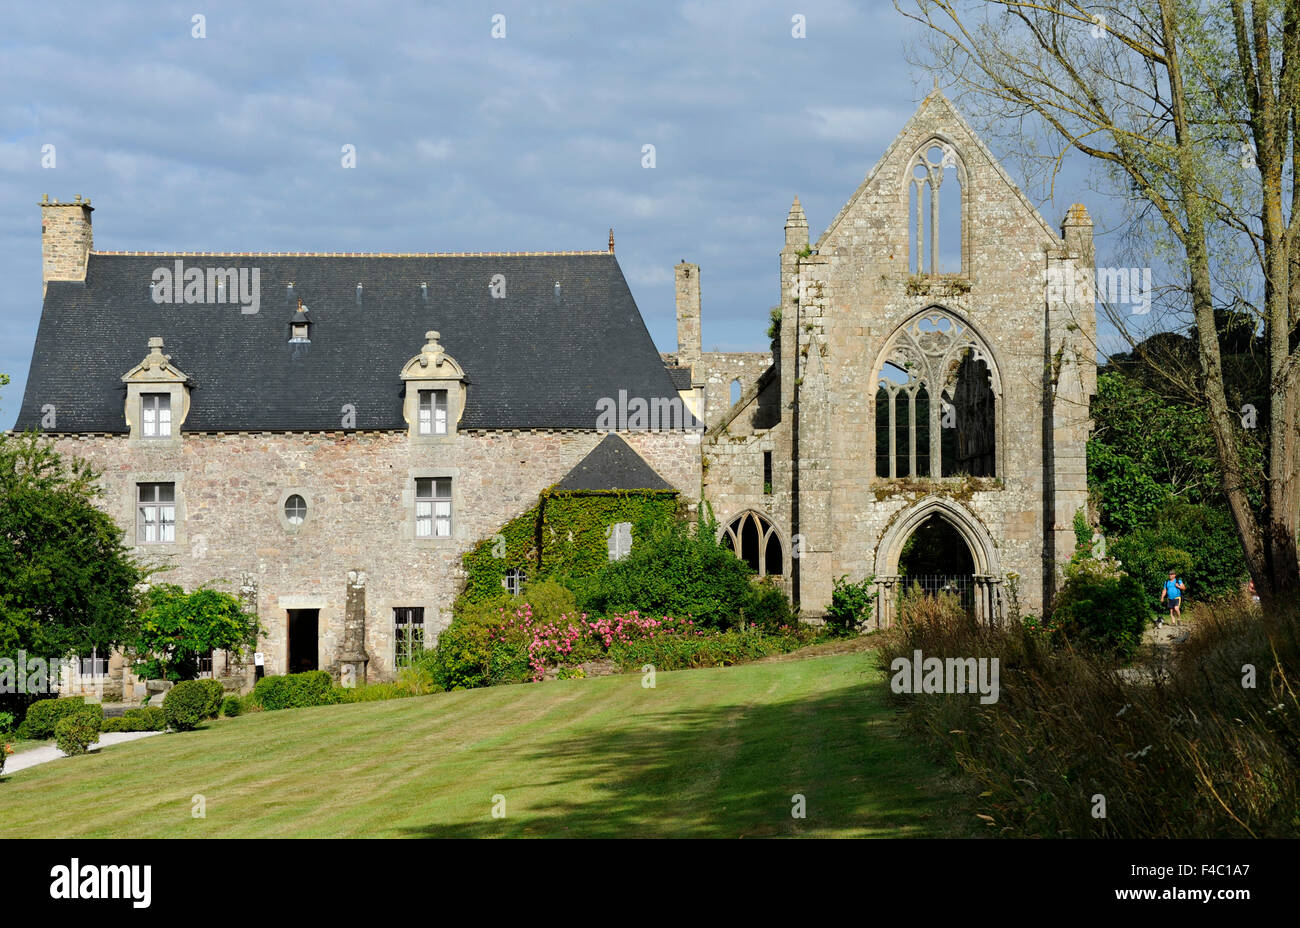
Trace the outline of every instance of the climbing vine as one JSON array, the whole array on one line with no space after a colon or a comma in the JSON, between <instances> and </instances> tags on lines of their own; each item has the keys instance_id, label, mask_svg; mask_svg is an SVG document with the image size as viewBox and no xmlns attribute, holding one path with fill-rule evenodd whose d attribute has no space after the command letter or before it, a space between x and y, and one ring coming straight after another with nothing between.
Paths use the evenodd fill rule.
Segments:
<instances>
[{"instance_id":1,"label":"climbing vine","mask_svg":"<svg viewBox=\"0 0 1300 928\"><path fill-rule=\"evenodd\" d=\"M468 582L457 604L486 602L504 595L503 579L509 569L523 570L530 581L590 576L608 562L608 533L611 526L623 522L632 523L634 546L636 526L650 522L667 522L676 518L679 504L676 490L561 491L552 488L542 492L538 504L500 527L495 534L483 539L462 556Z\"/></svg>"}]
</instances>

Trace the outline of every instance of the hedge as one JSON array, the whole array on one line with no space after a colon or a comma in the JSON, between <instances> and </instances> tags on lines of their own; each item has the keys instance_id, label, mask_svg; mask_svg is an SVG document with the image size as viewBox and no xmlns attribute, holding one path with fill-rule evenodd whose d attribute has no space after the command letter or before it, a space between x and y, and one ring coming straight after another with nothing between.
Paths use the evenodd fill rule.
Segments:
<instances>
[{"instance_id":1,"label":"hedge","mask_svg":"<svg viewBox=\"0 0 1300 928\"><path fill-rule=\"evenodd\" d=\"M38 700L29 707L27 714L17 733L20 738L34 740L43 740L55 737L55 729L58 722L73 714L85 711L102 719L103 711L101 704L85 704L84 695L52 699Z\"/></svg>"},{"instance_id":2,"label":"hedge","mask_svg":"<svg viewBox=\"0 0 1300 928\"><path fill-rule=\"evenodd\" d=\"M325 671L311 671L297 674L267 676L256 683L253 692L254 701L266 710L274 710L336 704L340 699L334 691L332 678Z\"/></svg>"}]
</instances>

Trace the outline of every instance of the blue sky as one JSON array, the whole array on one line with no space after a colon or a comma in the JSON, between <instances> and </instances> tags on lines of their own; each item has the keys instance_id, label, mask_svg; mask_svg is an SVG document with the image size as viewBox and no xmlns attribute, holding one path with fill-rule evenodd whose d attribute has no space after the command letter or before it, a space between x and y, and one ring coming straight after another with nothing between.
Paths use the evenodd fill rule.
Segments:
<instances>
[{"instance_id":1,"label":"blue sky","mask_svg":"<svg viewBox=\"0 0 1300 928\"><path fill-rule=\"evenodd\" d=\"M659 349L674 350L673 265L683 258L701 264L705 349L764 350L767 310L777 302L777 259L790 200L798 193L816 239L932 86L931 78L909 66L903 49L917 29L887 2L487 3L157 3L104 1L92 5L12 4L0 16L0 277L0 369L15 381L0 394L0 430L14 424L41 310L39 198L92 197L97 250L328 251L495 251L601 249L613 226L621 265ZM1066 175L1053 202L1035 202L1054 226L1070 201L1096 198ZM342 145L356 146L356 169L341 168ZM655 145L656 167L642 168L642 145ZM794 14L805 16L806 38L791 37ZM192 37L194 13L204 15L206 38ZM45 144L55 145L55 168L40 165ZM491 37L496 13L505 16L505 38Z\"/></svg>"}]
</instances>

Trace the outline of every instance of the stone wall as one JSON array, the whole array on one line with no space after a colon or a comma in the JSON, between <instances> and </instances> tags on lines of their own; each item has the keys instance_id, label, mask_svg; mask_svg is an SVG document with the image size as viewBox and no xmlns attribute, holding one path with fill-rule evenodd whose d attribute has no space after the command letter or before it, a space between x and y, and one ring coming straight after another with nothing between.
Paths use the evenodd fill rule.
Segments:
<instances>
[{"instance_id":1,"label":"stone wall","mask_svg":"<svg viewBox=\"0 0 1300 928\"><path fill-rule=\"evenodd\" d=\"M258 648L266 654L266 674L286 672L288 609L319 609L319 668L335 672L343 645L345 601L349 571L366 574L366 639L370 681L393 675L393 608L424 607L427 647L451 620L451 604L464 585L460 554L535 503L541 490L556 483L604 437L585 431L462 432L445 445L413 445L405 432L184 434L178 443L131 442L122 434L54 438L56 450L88 459L101 474L102 504L125 530L125 542L140 558L170 568L156 579L190 588L207 583L237 594L243 577L251 581L265 635ZM641 432L619 434L691 503L699 498L699 436L678 432ZM175 543L136 545L135 483L155 480L176 483L177 523ZM452 538L416 538L414 528L414 481L417 476L450 476L454 482ZM298 527L283 518L283 502L290 493L300 493L308 502L307 519Z\"/></svg>"},{"instance_id":2,"label":"stone wall","mask_svg":"<svg viewBox=\"0 0 1300 928\"><path fill-rule=\"evenodd\" d=\"M1067 275L1092 268L1091 223L1081 205L1072 208L1061 235L1048 226L941 93L930 95L814 247L809 247L806 218L797 198L788 215L781 264L780 371L768 389L780 422L761 417L757 400L722 429L711 415L705 446L704 494L723 520L748 507L771 515L784 539L799 535L802 551L790 582L806 616L817 616L829 603L834 578L876 576L888 592L901 547L921 516L938 513L962 532L972 550L987 610L1005 612L1007 574L1017 574L1021 610L1039 612L1059 582L1059 566L1073 551L1072 517L1087 501L1085 445L1089 434L1088 401L1095 389L1095 317L1091 301L1049 301L1047 269L1055 265ZM935 306L971 327L989 350L1001 391L996 400L996 477L897 481L875 474L875 387L881 353L902 325ZM913 155L936 144L950 151L962 186L961 270L947 275L916 275L910 261L909 188ZM775 450L773 494L761 493L762 451ZM701 357L694 377L725 377L727 368Z\"/></svg>"}]
</instances>

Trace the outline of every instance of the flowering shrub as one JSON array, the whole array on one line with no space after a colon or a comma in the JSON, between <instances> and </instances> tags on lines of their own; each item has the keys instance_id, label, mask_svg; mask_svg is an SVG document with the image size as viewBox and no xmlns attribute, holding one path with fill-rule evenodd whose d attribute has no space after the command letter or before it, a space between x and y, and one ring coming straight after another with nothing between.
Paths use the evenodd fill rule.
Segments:
<instances>
[{"instance_id":1,"label":"flowering shrub","mask_svg":"<svg viewBox=\"0 0 1300 928\"><path fill-rule=\"evenodd\" d=\"M661 669L727 664L786 651L803 644L806 636L785 625L773 635L754 626L724 632L698 627L693 618L643 616L637 611L592 618L585 614L560 617L558 621L538 621L527 602L510 615L502 610L501 621L488 629L489 640L526 649L532 680L541 681L549 668L571 666L606 657L624 667L653 663Z\"/></svg>"}]
</instances>

